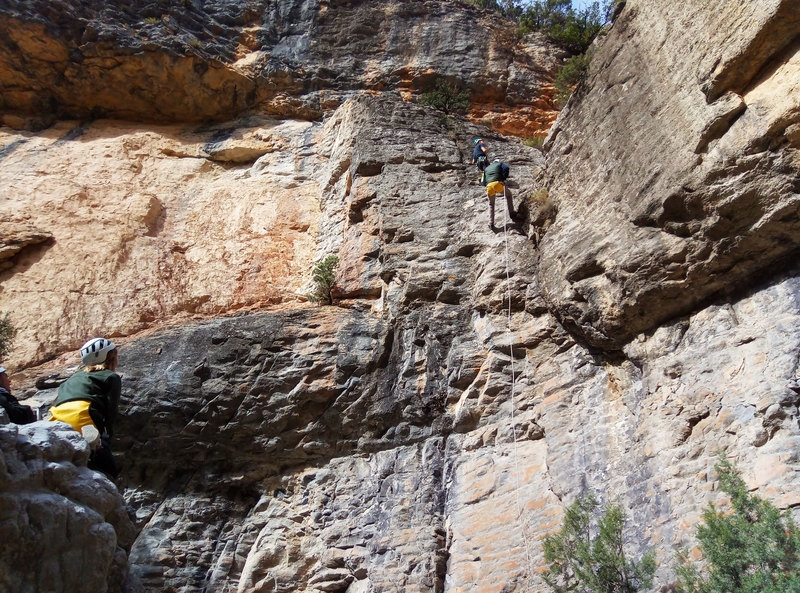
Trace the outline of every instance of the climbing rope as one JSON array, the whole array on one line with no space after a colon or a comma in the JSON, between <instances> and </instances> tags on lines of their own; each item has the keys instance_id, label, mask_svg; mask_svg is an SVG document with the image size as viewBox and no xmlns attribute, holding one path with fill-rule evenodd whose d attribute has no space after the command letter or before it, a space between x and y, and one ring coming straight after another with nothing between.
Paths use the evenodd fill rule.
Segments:
<instances>
[{"instance_id":1,"label":"climbing rope","mask_svg":"<svg viewBox=\"0 0 800 593\"><path fill-rule=\"evenodd\" d=\"M530 550L530 543L528 537L523 515L523 508L521 502L521 492L522 486L518 450L517 430L515 412L515 390L516 376L514 362L512 324L512 294L510 276L510 261L506 214L507 207L505 183L503 185L503 201L500 208L503 212L503 222L505 249L506 283L506 289L508 301L507 318L507 329L509 341L509 348L511 372L510 411L513 445L514 471L516 478L516 508L525 549L526 573L529 589L533 590L531 583L531 577L533 573L533 565Z\"/></svg>"}]
</instances>

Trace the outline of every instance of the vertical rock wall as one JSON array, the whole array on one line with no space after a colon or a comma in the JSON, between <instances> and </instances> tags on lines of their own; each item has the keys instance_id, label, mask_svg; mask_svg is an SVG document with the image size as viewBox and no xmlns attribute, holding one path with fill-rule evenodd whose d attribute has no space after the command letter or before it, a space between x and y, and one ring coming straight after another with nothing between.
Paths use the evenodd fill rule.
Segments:
<instances>
[{"instance_id":1,"label":"vertical rock wall","mask_svg":"<svg viewBox=\"0 0 800 593\"><path fill-rule=\"evenodd\" d=\"M314 197L299 217L315 236L304 257L335 252L340 257L334 307L293 307L183 323L122 342L123 410L115 446L125 472L120 483L139 532L130 549L131 581L147 591L462 592L541 591L542 538L557 529L564 508L577 496L592 491L602 502L619 501L628 514L626 533L632 558L651 548L657 551L659 587L674 581L675 545L694 546L693 530L707 501L720 499L712 467L720 451L737 462L751 488L783 508L797 508L799 272L781 259L794 250L796 171L794 69L796 13L789 2L724 3L710 14L701 5L629 1L595 56L591 73L550 136L547 161L538 151L502 137L489 137L490 152L510 164L516 208L536 214L539 185L548 186L553 225L511 224L500 234L489 231L485 197L469 161L468 141L487 130L388 97L348 100L321 124L252 122L233 143L202 129L154 129L146 139L163 154L141 166L154 184L163 157L192 164L171 185L191 183L207 209L216 205L198 173L205 168L231 184L247 211L272 215L258 200L282 209L298 196ZM230 293L232 266L209 241L212 217L238 225L235 199L192 226L195 202L164 189L171 197L159 233L215 271L211 302ZM9 160L29 142L71 147L80 137L51 139L54 131L8 137ZM19 224L41 230L41 259L71 238L26 219ZM275 247L282 225L277 223L252 243L247 259ZM116 124L97 124L87 138L95 151L111 142ZM283 269L272 281L295 288L299 265ZM103 217L112 237L124 235L116 210ZM26 252L26 267L2 283L43 271ZM57 167L29 152L29 170ZM24 192L37 177L25 173L14 188ZM140 133L119 132L115 145L125 146ZM4 487L1 494L14 504L20 492ZM103 212L97 188L91 212ZM103 162L97 152L84 172Z\"/></svg>"},{"instance_id":2,"label":"vertical rock wall","mask_svg":"<svg viewBox=\"0 0 800 593\"><path fill-rule=\"evenodd\" d=\"M561 214L544 242L541 277L547 295L561 319L589 342L603 348L616 348L638 334L676 315L686 314L711 297L747 286L757 277L772 274L793 257L797 249L800 154L796 131L800 101L797 85L800 14L794 1L722 2L711 12L704 2L671 3L628 1L607 37L593 52L590 70L547 142L550 198L557 202Z\"/></svg>"},{"instance_id":3,"label":"vertical rock wall","mask_svg":"<svg viewBox=\"0 0 800 593\"><path fill-rule=\"evenodd\" d=\"M311 150L320 126L305 122L279 122L263 119L220 126L178 126L143 129L131 124L107 121L93 123L63 122L40 134L1 131L3 176L0 187L5 196L0 208L4 229L31 228L47 238L15 253L13 267L0 272L2 311L11 311L19 333L8 366L43 359L80 346L90 334L126 335L169 321L305 300L302 292L316 251L314 237L318 223L320 191L316 176L327 157Z\"/></svg>"},{"instance_id":4,"label":"vertical rock wall","mask_svg":"<svg viewBox=\"0 0 800 593\"><path fill-rule=\"evenodd\" d=\"M390 102L358 101L339 112L329 128L348 167L333 167L345 181L333 181L322 208L347 214L329 225L340 236L340 306L203 323L172 330L129 345L125 357L126 412L119 447L126 467L127 496L137 510L142 532L131 554L135 572L150 590L171 587L280 591L539 591L542 537L557 528L564 506L581 493L595 492L603 502L619 500L630 516L626 532L633 556L653 547L658 553L660 585L674 579L675 545L692 546L694 526L708 499L717 499L713 466L720 450L737 461L751 486L783 508L794 507L798 414L796 338L799 315L796 273L786 274L730 301L716 303L629 342L620 354L606 355L576 343L549 312L532 273L538 252L527 236L512 229L503 236L490 233L474 178L449 158L445 139L428 128L425 112ZM518 170L533 175L538 153L497 141L491 146ZM387 122L400 123L409 134L382 141ZM505 297L512 286L511 317Z\"/></svg>"}]
</instances>

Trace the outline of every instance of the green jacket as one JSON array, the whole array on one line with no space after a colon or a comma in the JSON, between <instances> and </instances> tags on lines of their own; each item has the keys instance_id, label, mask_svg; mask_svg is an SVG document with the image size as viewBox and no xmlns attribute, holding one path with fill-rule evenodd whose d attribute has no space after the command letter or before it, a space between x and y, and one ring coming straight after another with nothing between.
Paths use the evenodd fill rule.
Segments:
<instances>
[{"instance_id":1,"label":"green jacket","mask_svg":"<svg viewBox=\"0 0 800 593\"><path fill-rule=\"evenodd\" d=\"M484 187L485 186L495 181L503 182L508 176L509 169L507 165L498 161L495 161L488 165L483 174Z\"/></svg>"},{"instance_id":2,"label":"green jacket","mask_svg":"<svg viewBox=\"0 0 800 593\"><path fill-rule=\"evenodd\" d=\"M60 385L57 398L51 407L55 407L63 403L73 401L86 401L91 402L90 410L93 420L97 421L94 414L99 413L104 426L97 426L101 430L105 429L109 435L113 437L113 427L117 412L121 391L121 377L113 371L107 369L93 372L80 371L71 376L67 381Z\"/></svg>"}]
</instances>

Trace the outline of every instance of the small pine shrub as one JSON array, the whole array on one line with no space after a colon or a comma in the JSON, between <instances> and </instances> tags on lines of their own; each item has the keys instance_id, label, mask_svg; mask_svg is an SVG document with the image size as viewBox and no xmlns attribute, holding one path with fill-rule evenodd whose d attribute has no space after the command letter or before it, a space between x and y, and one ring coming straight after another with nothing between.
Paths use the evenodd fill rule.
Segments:
<instances>
[{"instance_id":1,"label":"small pine shrub","mask_svg":"<svg viewBox=\"0 0 800 593\"><path fill-rule=\"evenodd\" d=\"M598 503L593 495L577 499L566 511L560 533L545 537L543 544L545 560L549 566L543 577L552 590L558 593L566 593L575 591L603 593L631 593L650 588L656 567L655 557L652 551L645 554L637 564L626 558L622 534L625 518L622 508L617 504L610 505L594 526L593 517L597 511Z\"/></svg>"},{"instance_id":2,"label":"small pine shrub","mask_svg":"<svg viewBox=\"0 0 800 593\"><path fill-rule=\"evenodd\" d=\"M719 479L720 489L730 497L730 512L722 513L711 502L704 513L697 534L703 561L693 564L689 562L685 553L681 554L681 565L678 570L677 593L800 593L800 532L788 512L782 512L769 502L749 492L739 470L727 459L722 458L715 466Z\"/></svg>"},{"instance_id":3,"label":"small pine shrub","mask_svg":"<svg viewBox=\"0 0 800 593\"><path fill-rule=\"evenodd\" d=\"M470 107L470 91L462 88L459 84L442 80L438 80L436 89L422 94L420 98L421 104L443 111L445 114L456 113L464 113Z\"/></svg>"},{"instance_id":4,"label":"small pine shrub","mask_svg":"<svg viewBox=\"0 0 800 593\"><path fill-rule=\"evenodd\" d=\"M312 280L314 283L314 291L308 295L309 300L320 303L329 304L333 304L331 290L335 280L335 270L338 264L338 257L335 255L330 255L316 264L312 271Z\"/></svg>"},{"instance_id":5,"label":"small pine shrub","mask_svg":"<svg viewBox=\"0 0 800 593\"><path fill-rule=\"evenodd\" d=\"M16 329L10 319L10 314L7 312L0 317L0 360L4 359L11 351L14 338L16 334Z\"/></svg>"}]
</instances>

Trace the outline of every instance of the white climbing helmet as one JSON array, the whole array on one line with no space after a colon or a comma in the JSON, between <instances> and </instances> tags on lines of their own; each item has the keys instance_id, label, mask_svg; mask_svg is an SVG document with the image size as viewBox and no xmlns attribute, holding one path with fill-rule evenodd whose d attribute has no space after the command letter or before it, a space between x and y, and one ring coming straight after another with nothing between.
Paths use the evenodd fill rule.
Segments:
<instances>
[{"instance_id":1,"label":"white climbing helmet","mask_svg":"<svg viewBox=\"0 0 800 593\"><path fill-rule=\"evenodd\" d=\"M84 344L80 350L81 361L86 365L92 365L101 364L106 361L107 353L116 348L115 344L110 340L103 338L93 338Z\"/></svg>"}]
</instances>

